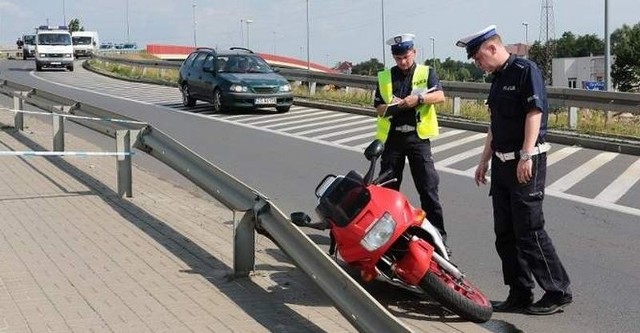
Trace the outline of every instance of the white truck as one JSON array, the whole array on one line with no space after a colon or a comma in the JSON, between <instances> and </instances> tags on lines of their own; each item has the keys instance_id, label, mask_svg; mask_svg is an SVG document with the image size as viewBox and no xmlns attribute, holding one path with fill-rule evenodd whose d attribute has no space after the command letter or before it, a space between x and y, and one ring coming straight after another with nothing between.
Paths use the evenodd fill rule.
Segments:
<instances>
[{"instance_id":1,"label":"white truck","mask_svg":"<svg viewBox=\"0 0 640 333\"><path fill-rule=\"evenodd\" d=\"M32 34L27 34L29 35L23 35L22 39L23 43L22 52L22 56L23 60L30 58L35 56L35 38L36 36Z\"/></svg>"},{"instance_id":2,"label":"white truck","mask_svg":"<svg viewBox=\"0 0 640 333\"><path fill-rule=\"evenodd\" d=\"M65 68L70 71L74 71L74 64L73 47L71 38L71 34L68 30L66 26L41 26L36 29L35 57L36 67L36 71L40 71L44 68Z\"/></svg>"},{"instance_id":3,"label":"white truck","mask_svg":"<svg viewBox=\"0 0 640 333\"><path fill-rule=\"evenodd\" d=\"M78 58L83 56L88 57L95 53L100 47L100 43L97 31L73 31L72 34L72 41L74 53L74 57Z\"/></svg>"}]
</instances>

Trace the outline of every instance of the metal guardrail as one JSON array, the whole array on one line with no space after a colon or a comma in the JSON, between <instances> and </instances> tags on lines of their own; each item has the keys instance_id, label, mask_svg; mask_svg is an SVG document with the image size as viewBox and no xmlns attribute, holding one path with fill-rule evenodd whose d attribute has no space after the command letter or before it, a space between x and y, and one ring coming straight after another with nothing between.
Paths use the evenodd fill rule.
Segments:
<instances>
[{"instance_id":1,"label":"metal guardrail","mask_svg":"<svg viewBox=\"0 0 640 333\"><path fill-rule=\"evenodd\" d=\"M14 109L23 110L25 102L52 113L54 119L54 149L64 151L64 115L85 115L100 119L120 119L128 122L100 122L71 118L69 120L108 136L116 138L117 150L129 152L135 147L164 163L187 178L234 212L234 272L237 277L246 277L255 267L255 228L266 231L275 242L325 293L335 303L337 308L356 329L363 332L411 332L411 330L377 302L333 260L316 245L297 227L266 197L195 153L169 136L148 125L141 126L137 121L116 114L112 112L33 88L4 80L0 85L0 93L14 98ZM127 161L118 162L118 190L121 196L125 192L131 197L131 157L129 153ZM24 119L16 117L14 121L17 129L23 130ZM242 213L242 218L236 218L236 212Z\"/></svg>"},{"instance_id":2,"label":"metal guardrail","mask_svg":"<svg viewBox=\"0 0 640 333\"><path fill-rule=\"evenodd\" d=\"M574 130L577 126L579 108L587 108L597 110L627 112L640 116L640 94L634 93L595 91L548 86L547 90L549 105L569 108L568 127ZM372 91L376 89L377 81L376 77L370 76L324 73L297 69L281 68L279 73L289 80L305 82L309 84L311 94L315 94L316 84L330 85L366 89ZM454 116L459 116L463 99L485 100L488 95L491 84L468 82L442 81L447 97L452 98L452 112ZM109 57L104 55L95 55L97 59L134 66L155 67L166 69L178 69L181 63L173 61L162 61L132 60Z\"/></svg>"}]
</instances>

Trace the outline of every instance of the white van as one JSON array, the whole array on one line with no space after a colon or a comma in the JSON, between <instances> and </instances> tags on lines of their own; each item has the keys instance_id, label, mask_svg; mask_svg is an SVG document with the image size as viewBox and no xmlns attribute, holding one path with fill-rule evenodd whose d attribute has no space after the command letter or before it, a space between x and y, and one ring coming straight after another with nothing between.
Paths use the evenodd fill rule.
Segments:
<instances>
[{"instance_id":1,"label":"white van","mask_svg":"<svg viewBox=\"0 0 640 333\"><path fill-rule=\"evenodd\" d=\"M74 55L77 58L84 56L88 57L95 53L99 49L100 45L98 34L96 31L76 31L72 33L72 40Z\"/></svg>"},{"instance_id":2,"label":"white van","mask_svg":"<svg viewBox=\"0 0 640 333\"><path fill-rule=\"evenodd\" d=\"M70 71L74 71L73 54L73 49L71 35L66 26L41 26L36 29L35 58L36 70L40 71L44 68L65 68Z\"/></svg>"},{"instance_id":3,"label":"white van","mask_svg":"<svg viewBox=\"0 0 640 333\"><path fill-rule=\"evenodd\" d=\"M23 49L22 47L23 56L22 54L23 60L25 60L30 57L34 57L35 53L35 38L36 36L32 34L28 35L23 35L22 39L23 43Z\"/></svg>"}]
</instances>

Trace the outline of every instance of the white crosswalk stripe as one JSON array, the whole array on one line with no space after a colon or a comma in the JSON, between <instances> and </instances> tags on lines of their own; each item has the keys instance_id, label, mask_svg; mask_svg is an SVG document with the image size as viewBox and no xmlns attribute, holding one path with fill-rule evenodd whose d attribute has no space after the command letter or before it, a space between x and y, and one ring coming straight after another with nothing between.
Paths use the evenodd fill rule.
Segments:
<instances>
[{"instance_id":1,"label":"white crosswalk stripe","mask_svg":"<svg viewBox=\"0 0 640 333\"><path fill-rule=\"evenodd\" d=\"M580 181L617 156L617 153L605 152L606 153L601 153L591 160L562 177L547 187L548 189L562 192L566 191L575 185Z\"/></svg>"},{"instance_id":2,"label":"white crosswalk stripe","mask_svg":"<svg viewBox=\"0 0 640 333\"><path fill-rule=\"evenodd\" d=\"M616 202L636 184L640 178L640 159L638 159L630 166L620 175L608 186L600 193L595 197L596 200L600 200L610 202Z\"/></svg>"}]
</instances>

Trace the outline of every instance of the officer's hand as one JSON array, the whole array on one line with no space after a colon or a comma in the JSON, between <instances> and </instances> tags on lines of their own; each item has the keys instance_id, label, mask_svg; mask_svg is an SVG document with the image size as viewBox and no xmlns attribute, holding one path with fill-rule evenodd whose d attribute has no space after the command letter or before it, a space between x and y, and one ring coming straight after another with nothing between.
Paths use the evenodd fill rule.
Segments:
<instances>
[{"instance_id":1,"label":"officer's hand","mask_svg":"<svg viewBox=\"0 0 640 333\"><path fill-rule=\"evenodd\" d=\"M409 108L413 108L417 106L419 103L419 97L416 95L410 95L404 98L405 107Z\"/></svg>"},{"instance_id":2,"label":"officer's hand","mask_svg":"<svg viewBox=\"0 0 640 333\"><path fill-rule=\"evenodd\" d=\"M480 184L486 185L487 180L486 179L486 174L488 170L488 163L480 163L477 167L475 173L475 182L477 186L480 186Z\"/></svg>"},{"instance_id":3,"label":"officer's hand","mask_svg":"<svg viewBox=\"0 0 640 333\"><path fill-rule=\"evenodd\" d=\"M532 164L533 164L531 159L524 161L523 160L519 160L517 167L517 178L520 184L528 183L531 180L532 176Z\"/></svg>"}]
</instances>

